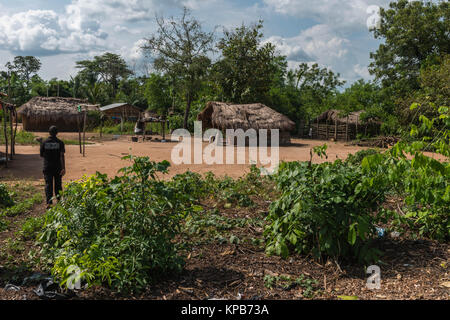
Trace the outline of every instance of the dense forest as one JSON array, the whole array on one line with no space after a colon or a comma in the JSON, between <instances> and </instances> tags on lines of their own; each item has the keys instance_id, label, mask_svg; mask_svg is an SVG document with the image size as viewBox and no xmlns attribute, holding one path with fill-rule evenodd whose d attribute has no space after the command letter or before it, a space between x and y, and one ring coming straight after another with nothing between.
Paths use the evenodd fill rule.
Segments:
<instances>
[{"instance_id":1,"label":"dense forest","mask_svg":"<svg viewBox=\"0 0 450 320\"><path fill-rule=\"evenodd\" d=\"M374 80L368 81L361 79L351 84L345 84L338 73L317 64L301 63L294 69L289 69L286 57L278 54L274 44L264 41L263 21L222 31L221 38L217 39L217 32L205 32L199 21L186 9L176 18L157 17L158 30L147 38L142 48L152 65L151 72L145 75L134 73L121 55L107 52L90 60L76 61L78 73L69 80L53 79L46 81L39 76L41 61L35 56L18 56L4 66L0 74L0 91L9 94L11 102L19 106L34 96L55 96L85 98L92 103L104 105L115 102L125 102L169 116L175 126L192 128L194 120L207 101L212 100L240 103L261 102L286 115L298 124L302 121L308 122L320 113L330 108L341 109L343 114L353 111L366 110L361 119L377 118L383 122L382 134L400 134L408 131L411 124L418 123L420 114L409 109L412 103L421 103L420 112L430 116L437 115L438 106L449 105L450 61L449 21L450 9L448 2L439 3L401 0L380 11L381 22L380 27L369 31L382 42L376 52L369 53L371 58L369 70ZM212 60L213 53L217 58Z\"/></svg>"}]
</instances>

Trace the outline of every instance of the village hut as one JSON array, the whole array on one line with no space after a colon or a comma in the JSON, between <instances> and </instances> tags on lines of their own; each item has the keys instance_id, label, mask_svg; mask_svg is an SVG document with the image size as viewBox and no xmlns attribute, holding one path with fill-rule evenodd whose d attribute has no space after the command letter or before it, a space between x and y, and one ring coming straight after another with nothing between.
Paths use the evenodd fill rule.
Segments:
<instances>
[{"instance_id":1,"label":"village hut","mask_svg":"<svg viewBox=\"0 0 450 320\"><path fill-rule=\"evenodd\" d=\"M346 114L343 110L330 109L321 114L311 122L311 134L313 138L326 139L332 138L336 140L348 140L355 139L358 134L370 135L377 134L380 128L381 122L376 119L368 119L362 120L361 116L365 111L363 110L352 112Z\"/></svg>"},{"instance_id":2,"label":"village hut","mask_svg":"<svg viewBox=\"0 0 450 320\"><path fill-rule=\"evenodd\" d=\"M126 121L134 121L138 120L140 115L141 111L138 107L133 106L127 103L115 103L113 104L107 105L100 108L101 112L103 113L105 117L113 120L117 120L121 122Z\"/></svg>"},{"instance_id":3,"label":"village hut","mask_svg":"<svg viewBox=\"0 0 450 320\"><path fill-rule=\"evenodd\" d=\"M215 102L211 101L206 104L206 108L198 115L198 120L202 122L203 129L214 128L224 131L227 129L241 129L245 131L249 129L254 129L257 131L260 129L267 129L269 140L271 136L270 130L277 129L279 130L280 145L285 145L290 144L290 132L295 129L295 123L287 117L260 103L248 104L232 104L220 102Z\"/></svg>"},{"instance_id":4,"label":"village hut","mask_svg":"<svg viewBox=\"0 0 450 320\"><path fill-rule=\"evenodd\" d=\"M99 111L98 105L88 104L87 100L73 98L57 97L34 97L18 109L18 114L22 119L23 129L27 131L47 131L51 125L57 125L59 132L78 132L79 128L83 126L83 112L79 113L79 105L82 111Z\"/></svg>"}]
</instances>

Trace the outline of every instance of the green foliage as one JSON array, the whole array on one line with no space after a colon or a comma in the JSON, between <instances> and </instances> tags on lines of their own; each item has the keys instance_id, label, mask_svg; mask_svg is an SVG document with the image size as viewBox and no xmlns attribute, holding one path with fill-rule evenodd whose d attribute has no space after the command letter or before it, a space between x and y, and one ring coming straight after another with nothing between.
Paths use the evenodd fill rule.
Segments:
<instances>
[{"instance_id":1,"label":"green foliage","mask_svg":"<svg viewBox=\"0 0 450 320\"><path fill-rule=\"evenodd\" d=\"M347 162L338 160L333 163L313 164L303 162L281 163L276 178L277 184L282 196L272 204L267 219L269 223L264 232L266 240L266 253L288 257L290 251L307 254L311 253L318 258L325 256L348 259L355 258L360 261L369 262L377 259L378 251L371 246L371 239L375 232L375 219L372 213L383 200L386 189L379 175L367 176L360 166L354 166Z\"/></svg>"},{"instance_id":2,"label":"green foliage","mask_svg":"<svg viewBox=\"0 0 450 320\"><path fill-rule=\"evenodd\" d=\"M81 69L80 76L87 78L91 78L93 83L100 80L108 84L109 88L109 96L114 98L115 96L121 79L125 79L133 73L128 67L124 59L119 55L107 52L100 56L96 56L91 60L76 61L76 67Z\"/></svg>"},{"instance_id":3,"label":"green foliage","mask_svg":"<svg viewBox=\"0 0 450 320\"><path fill-rule=\"evenodd\" d=\"M383 39L384 41L375 53L371 53L372 62L370 66L370 72L375 75L377 79L382 81L384 87L389 87L393 89L397 97L407 96L413 90L418 89L418 78L421 67L434 64L437 56L450 52L448 37L450 4L446 1L436 3L432 1L413 1L401 0L391 2L388 9L380 9L381 26L372 30L376 39Z\"/></svg>"},{"instance_id":4,"label":"green foliage","mask_svg":"<svg viewBox=\"0 0 450 320\"><path fill-rule=\"evenodd\" d=\"M377 154L381 153L377 150L373 149L367 149L356 152L355 154L349 154L346 160L344 161L352 165L360 165L365 157L376 154Z\"/></svg>"},{"instance_id":5,"label":"green foliage","mask_svg":"<svg viewBox=\"0 0 450 320\"><path fill-rule=\"evenodd\" d=\"M15 140L16 144L21 145L36 145L39 143L36 139L36 137L33 133L21 130L16 133ZM0 135L0 143L5 143L4 139L4 135ZM10 139L10 134L8 134L8 139Z\"/></svg>"},{"instance_id":6,"label":"green foliage","mask_svg":"<svg viewBox=\"0 0 450 320\"><path fill-rule=\"evenodd\" d=\"M410 143L400 142L390 149L389 153L383 157L379 155L365 158L362 164L366 169L379 172L384 170L384 178L391 187L393 193L403 198L406 205L403 213L390 212L391 217L397 225L405 224L419 235L446 242L450 237L450 223L449 219L450 205L450 165L448 161L450 154L450 130L449 109L442 106L439 110L439 117L429 119L423 115L419 118L423 124L419 128L414 126L411 132L412 136L418 135L423 136L421 140ZM422 150L429 148L445 156L446 160L440 161L423 154ZM410 108L418 108L417 103ZM434 138L430 138L427 134L432 134ZM407 154L413 159L408 160Z\"/></svg>"},{"instance_id":7,"label":"green foliage","mask_svg":"<svg viewBox=\"0 0 450 320\"><path fill-rule=\"evenodd\" d=\"M408 129L413 125L421 125L420 116L425 116L428 118L436 118L440 116L439 109L437 106L450 106L450 88L448 84L450 81L450 55L446 55L441 57L437 61L438 64L422 68L420 74L420 89L409 94L405 99L401 100L398 116L400 123ZM420 106L420 108L410 108L411 105Z\"/></svg>"},{"instance_id":8,"label":"green foliage","mask_svg":"<svg viewBox=\"0 0 450 320\"><path fill-rule=\"evenodd\" d=\"M34 73L38 72L41 68L41 64L40 60L33 56L16 56L11 64L11 62L7 62L6 66L9 71L15 73L23 80L28 84L30 80L30 76Z\"/></svg>"},{"instance_id":9,"label":"green foliage","mask_svg":"<svg viewBox=\"0 0 450 320\"><path fill-rule=\"evenodd\" d=\"M309 65L306 63L302 63L294 70L289 71L287 77L288 81L299 91L304 116L305 116L309 119L316 117L322 112L329 108L333 98L337 93L337 88L345 84L345 82L339 79L340 75L335 73L327 68L320 68L318 64ZM339 105L339 109L343 108Z\"/></svg>"},{"instance_id":10,"label":"green foliage","mask_svg":"<svg viewBox=\"0 0 450 320\"><path fill-rule=\"evenodd\" d=\"M62 202L47 212L44 229L39 238L42 246L42 255L53 265L52 274L64 284L72 277L76 265L81 271L80 277L90 285L97 284L105 284L119 291L141 290L147 287L157 276L167 272L179 270L183 264L182 259L177 254L177 246L173 240L179 230L180 220L190 208L183 194L170 185L159 180L157 174L166 173L169 165L167 161L157 163L150 161L147 157L135 158L130 156L131 166L121 169L123 176L110 179L100 173L80 181L71 183L66 186Z\"/></svg>"},{"instance_id":11,"label":"green foliage","mask_svg":"<svg viewBox=\"0 0 450 320\"><path fill-rule=\"evenodd\" d=\"M290 276L284 275L276 276L268 274L264 278L264 286L269 289L274 289L272 288L278 287L284 290L289 290L294 288L298 286L302 289L302 295L306 298L313 298L319 291L318 286L319 282L317 280L307 277L303 273L297 278L293 280Z\"/></svg>"},{"instance_id":12,"label":"green foliage","mask_svg":"<svg viewBox=\"0 0 450 320\"><path fill-rule=\"evenodd\" d=\"M214 72L217 84L223 98L226 101L238 103L246 103L263 102L267 100L266 96L270 89L272 82L277 71L276 63L274 59L275 55L275 47L272 43L261 44L263 36L261 30L263 27L262 20L256 24L248 27L243 25L232 31L224 30L224 36L219 42L217 47L221 52L223 58L216 62L214 66Z\"/></svg>"},{"instance_id":13,"label":"green foliage","mask_svg":"<svg viewBox=\"0 0 450 320\"><path fill-rule=\"evenodd\" d=\"M446 242L450 237L450 223L448 214L450 207L450 188L448 184L450 176L450 170L448 164L442 163L417 151L420 144L414 143L410 146L399 142L387 155L370 156L363 160L362 166L370 171L384 172L383 178L390 187L392 193L404 199L405 205L402 212L391 211L386 214L387 218L385 222L393 219L394 226L406 225L411 230L421 236ZM412 160L407 159L404 150L415 155Z\"/></svg>"},{"instance_id":14,"label":"green foliage","mask_svg":"<svg viewBox=\"0 0 450 320\"><path fill-rule=\"evenodd\" d=\"M42 194L38 193L35 194L31 195L30 196L30 197L19 202L18 202L13 206L5 209L3 212L6 216L11 216L11 217L19 215L27 212L32 209L35 205L42 202L43 198Z\"/></svg>"},{"instance_id":15,"label":"green foliage","mask_svg":"<svg viewBox=\"0 0 450 320\"><path fill-rule=\"evenodd\" d=\"M9 193L7 186L4 184L0 183L0 208L8 208L14 205L14 202Z\"/></svg>"},{"instance_id":16,"label":"green foliage","mask_svg":"<svg viewBox=\"0 0 450 320\"><path fill-rule=\"evenodd\" d=\"M154 111L162 115L166 115L169 109L173 103L171 85L171 80L169 77L156 74L151 74L146 83L145 97L146 96L148 103L149 109Z\"/></svg>"},{"instance_id":17,"label":"green foliage","mask_svg":"<svg viewBox=\"0 0 450 320\"><path fill-rule=\"evenodd\" d=\"M183 128L187 128L190 113L191 103L196 99L211 62L207 54L212 51L214 36L213 32L208 33L203 31L200 23L194 18L190 16L190 12L185 6L182 16L177 19L170 18L168 22L162 17L157 17L156 21L158 26L157 32L146 39L146 44L141 48L147 53L155 57L154 64L155 69L168 75L174 80L185 98L186 104L183 123Z\"/></svg>"},{"instance_id":18,"label":"green foliage","mask_svg":"<svg viewBox=\"0 0 450 320\"><path fill-rule=\"evenodd\" d=\"M22 225L21 229L18 233L18 234L22 240L29 240L36 239L37 236L41 231L44 225L45 220L44 217L40 216L41 217L33 217L27 218L23 224Z\"/></svg>"},{"instance_id":19,"label":"green foliage","mask_svg":"<svg viewBox=\"0 0 450 320\"><path fill-rule=\"evenodd\" d=\"M251 173L245 178L236 179L236 180L229 177L217 178L212 173L208 173L204 179L197 173L188 172L176 175L170 183L177 189L184 192L192 200L203 198L209 196L223 203L241 207L249 207L255 205L249 196L256 194L258 189L257 181L262 178L259 173L259 170L255 175L254 168ZM249 179L252 179L252 183L249 183Z\"/></svg>"},{"instance_id":20,"label":"green foliage","mask_svg":"<svg viewBox=\"0 0 450 320\"><path fill-rule=\"evenodd\" d=\"M29 184L17 183L12 188L6 188L7 191L9 189L9 196L12 201L12 205L4 207L0 206L2 209L0 212L0 216L16 216L25 213L33 208L37 204L43 202L43 197L41 193L37 191L35 187ZM1 194L4 196L4 193ZM11 202L8 203L11 204Z\"/></svg>"},{"instance_id":21,"label":"green foliage","mask_svg":"<svg viewBox=\"0 0 450 320\"><path fill-rule=\"evenodd\" d=\"M118 124L111 121L107 121L109 122L105 122L101 130L103 134L112 134L117 135L126 134L130 135L134 134L135 123L133 122L125 121L123 124L123 131L120 123L118 123ZM100 127L97 127L93 130L96 132L100 132Z\"/></svg>"},{"instance_id":22,"label":"green foliage","mask_svg":"<svg viewBox=\"0 0 450 320\"><path fill-rule=\"evenodd\" d=\"M238 228L242 228L248 225L252 225L256 222L246 218L230 218L220 213L217 209L205 212L199 207L194 207L192 213L186 217L184 227L184 232L190 236L188 237L195 237L208 240L213 239L221 239L227 236L232 229Z\"/></svg>"}]
</instances>

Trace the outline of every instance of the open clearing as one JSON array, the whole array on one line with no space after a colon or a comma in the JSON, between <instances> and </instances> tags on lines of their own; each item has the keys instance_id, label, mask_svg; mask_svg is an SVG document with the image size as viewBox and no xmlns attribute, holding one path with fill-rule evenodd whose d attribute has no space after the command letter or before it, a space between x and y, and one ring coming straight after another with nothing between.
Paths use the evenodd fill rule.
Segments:
<instances>
[{"instance_id":1,"label":"open clearing","mask_svg":"<svg viewBox=\"0 0 450 320\"><path fill-rule=\"evenodd\" d=\"M126 164L121 158L129 154L137 156L149 156L152 161L170 160L173 147L178 143L170 142L163 143L155 141L147 141L143 143L141 137L138 143L131 142L130 136L122 136L117 140L106 140L92 144L86 146L86 157L81 156L78 145L66 145L66 163L67 173L64 178L64 182L80 179L84 175L91 175L98 171L112 176L116 174L118 169L122 168ZM42 160L39 155L39 146L16 146L17 155L6 170L2 170L1 176L19 179L43 180L42 169ZM235 155L239 152L246 152L246 164L221 165L191 164L172 165L169 170L169 177L188 170L202 174L210 171L219 176L227 175L233 178L239 178L249 171L248 156L248 148L235 148ZM281 161L308 161L310 157L310 149L324 143L323 141L299 139L292 139L292 146L280 146L279 157ZM345 159L349 153L353 154L364 148L347 145L341 142L329 142L327 152L329 160ZM71 133L61 133L58 137L64 139L78 140L78 135ZM327 161L325 159L321 159L316 156L312 161L317 162ZM86 137L98 136L98 134L90 134ZM46 133L36 134L45 137ZM209 143L204 142L204 147Z\"/></svg>"}]
</instances>

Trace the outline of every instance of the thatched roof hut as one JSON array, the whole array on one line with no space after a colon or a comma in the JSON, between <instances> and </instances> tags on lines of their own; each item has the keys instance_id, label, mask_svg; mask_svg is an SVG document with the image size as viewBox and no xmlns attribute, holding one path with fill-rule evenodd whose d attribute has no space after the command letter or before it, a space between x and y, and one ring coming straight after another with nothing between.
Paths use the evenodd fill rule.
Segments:
<instances>
[{"instance_id":1,"label":"thatched roof hut","mask_svg":"<svg viewBox=\"0 0 450 320\"><path fill-rule=\"evenodd\" d=\"M57 125L59 132L77 132L82 119L82 114L78 112L78 106L81 106L82 110L93 111L99 111L99 106L97 105L88 104L87 100L73 98L55 97L34 97L18 109L18 114L22 117L23 129L29 131L47 131L51 125Z\"/></svg>"},{"instance_id":2,"label":"thatched roof hut","mask_svg":"<svg viewBox=\"0 0 450 320\"><path fill-rule=\"evenodd\" d=\"M365 112L364 110L353 112L346 114L341 110L331 109L324 112L310 122L310 127L309 136L313 138L328 140L330 137L336 140L344 140L346 141L357 138L358 134L369 135L375 135L379 133L381 124L379 120L372 118L362 120L361 115Z\"/></svg>"},{"instance_id":3,"label":"thatched roof hut","mask_svg":"<svg viewBox=\"0 0 450 320\"><path fill-rule=\"evenodd\" d=\"M280 144L290 144L290 131L295 130L295 123L287 117L264 105L259 103L249 104L232 104L220 102L215 102L211 101L206 104L206 108L198 115L198 120L202 121L203 128L215 128L220 130L233 129L240 129L247 130L251 128L256 130L263 129L271 130L272 129L279 129L280 133Z\"/></svg>"},{"instance_id":4,"label":"thatched roof hut","mask_svg":"<svg viewBox=\"0 0 450 320\"><path fill-rule=\"evenodd\" d=\"M345 113L341 110L331 109L320 114L317 118L312 121L314 123L318 122L323 123L335 124L337 121L337 124L347 124L347 120L349 125L358 125L363 124L363 122L361 119L361 115L366 111L363 110L351 112L347 115L342 115ZM378 123L380 122L375 120L371 119L365 122L364 123Z\"/></svg>"}]
</instances>

